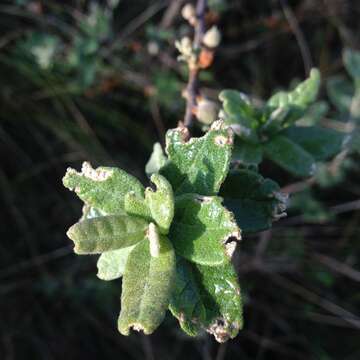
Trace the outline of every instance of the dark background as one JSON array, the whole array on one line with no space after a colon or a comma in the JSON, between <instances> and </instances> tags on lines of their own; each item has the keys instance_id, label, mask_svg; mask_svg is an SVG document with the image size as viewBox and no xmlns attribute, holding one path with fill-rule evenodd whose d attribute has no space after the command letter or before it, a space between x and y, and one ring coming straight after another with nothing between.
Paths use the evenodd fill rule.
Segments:
<instances>
[{"instance_id":1,"label":"dark background","mask_svg":"<svg viewBox=\"0 0 360 360\"><path fill-rule=\"evenodd\" d=\"M290 209L288 218L275 224L272 231L244 238L235 258L244 300L245 328L237 338L221 346L206 334L197 339L189 338L180 331L175 320L170 315L155 333L148 338L138 333L124 338L115 330L120 302L121 281L105 282L96 278L96 257L76 257L64 232L79 218L81 202L62 186L61 179L68 166L79 168L83 160L90 160L93 165L117 165L145 181L144 167L155 141L163 141L165 130L175 126L182 118L185 106L180 92L186 82L186 68L177 62L173 41L190 31L181 17L174 1L121 1L111 10L111 1L92 1L100 10L92 21L87 16L96 12L89 1L0 1L0 326L0 358L5 360L20 359L221 359L338 359L355 360L360 358L360 314L359 207L346 205L360 198L360 170L355 166L349 169L334 186L325 188L315 185L311 192L298 193L300 206ZM259 98L267 98L276 88L289 86L295 79L303 79L310 65L318 66L325 80L344 72L341 53L344 47L357 48L360 44L360 3L354 0L272 1L229 0L215 1L209 22L216 21L224 36L212 69L202 74L203 90L214 99L221 88L235 88ZM272 164L264 163L261 174L271 177L283 186L299 182ZM294 33L294 17L305 42L305 51L301 52L299 40ZM44 52L52 49L53 54L48 61ZM321 91L321 98L326 99L325 84ZM334 108L330 108L330 115L338 116Z\"/></svg>"}]
</instances>

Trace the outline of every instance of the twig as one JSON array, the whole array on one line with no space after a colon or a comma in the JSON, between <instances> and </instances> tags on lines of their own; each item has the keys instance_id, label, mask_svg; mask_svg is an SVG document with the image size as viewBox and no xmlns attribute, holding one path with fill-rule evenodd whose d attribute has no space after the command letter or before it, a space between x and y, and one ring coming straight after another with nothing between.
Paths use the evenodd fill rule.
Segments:
<instances>
[{"instance_id":1,"label":"twig","mask_svg":"<svg viewBox=\"0 0 360 360\"><path fill-rule=\"evenodd\" d=\"M313 258L322 264L330 269L339 273L357 282L360 282L360 271L358 271L354 269L350 266L337 260L322 254L316 254L312 256L314 257Z\"/></svg>"},{"instance_id":2,"label":"twig","mask_svg":"<svg viewBox=\"0 0 360 360\"><path fill-rule=\"evenodd\" d=\"M198 83L198 76L199 70L198 66L189 69L189 78L186 93L187 102L186 106L186 110L184 120L184 125L188 127L192 125L191 124L193 119L193 110L196 104L196 99ZM205 14L207 6L207 0L198 0L196 10L196 17L197 19L195 27L194 42L193 46L195 51L197 51L200 49L203 37L205 33Z\"/></svg>"},{"instance_id":3,"label":"twig","mask_svg":"<svg viewBox=\"0 0 360 360\"><path fill-rule=\"evenodd\" d=\"M349 212L356 211L360 210L360 199L356 200L341 204L330 207L328 211L329 211L330 214L337 215ZM287 226L300 224L304 222L306 222L302 214L297 216L295 216L282 220L281 222L281 226Z\"/></svg>"},{"instance_id":4,"label":"twig","mask_svg":"<svg viewBox=\"0 0 360 360\"><path fill-rule=\"evenodd\" d=\"M185 2L187 0L173 0L172 2L164 13L163 17L160 24L160 27L164 29L170 28L175 18L178 14L179 13L182 6Z\"/></svg>"},{"instance_id":5,"label":"twig","mask_svg":"<svg viewBox=\"0 0 360 360\"><path fill-rule=\"evenodd\" d=\"M312 60L310 51L304 35L299 25L298 21L288 3L287 0L280 0L281 5L285 16L291 28L291 29L295 36L298 43L301 54L303 59L305 71L307 76L309 74L312 66Z\"/></svg>"},{"instance_id":6,"label":"twig","mask_svg":"<svg viewBox=\"0 0 360 360\"><path fill-rule=\"evenodd\" d=\"M274 274L273 274L268 278L279 286L280 286L301 297L310 303L314 304L334 315L342 319L353 326L355 328L360 329L360 318L354 315L354 314L340 306L312 292L304 287L293 282L289 280L284 277Z\"/></svg>"}]
</instances>

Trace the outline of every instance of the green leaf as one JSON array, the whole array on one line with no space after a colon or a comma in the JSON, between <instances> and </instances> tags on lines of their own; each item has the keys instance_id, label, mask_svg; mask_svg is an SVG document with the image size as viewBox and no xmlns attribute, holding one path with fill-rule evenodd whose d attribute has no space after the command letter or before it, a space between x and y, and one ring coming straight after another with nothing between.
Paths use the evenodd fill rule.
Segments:
<instances>
[{"instance_id":1,"label":"green leaf","mask_svg":"<svg viewBox=\"0 0 360 360\"><path fill-rule=\"evenodd\" d=\"M182 329L190 336L197 336L202 329L206 328L206 309L202 299L199 286L202 282L198 283L194 275L195 269L193 265L182 257L177 257L176 266L176 274L174 284L174 290L173 290L170 303L169 308L173 315L177 318Z\"/></svg>"},{"instance_id":2,"label":"green leaf","mask_svg":"<svg viewBox=\"0 0 360 360\"><path fill-rule=\"evenodd\" d=\"M246 166L253 165L257 165L261 163L262 159L262 144L254 144L246 142L236 137L233 152L232 159Z\"/></svg>"},{"instance_id":3,"label":"green leaf","mask_svg":"<svg viewBox=\"0 0 360 360\"><path fill-rule=\"evenodd\" d=\"M326 115L329 111L329 104L325 101L318 101L313 104L309 107L305 113L296 123L299 126L313 126L320 122Z\"/></svg>"},{"instance_id":4,"label":"green leaf","mask_svg":"<svg viewBox=\"0 0 360 360\"><path fill-rule=\"evenodd\" d=\"M143 219L129 216L119 215L110 215L81 221L72 226L67 232L67 236L74 241L75 245L74 251L78 254L95 254L127 247L134 245L145 238L148 225L148 222Z\"/></svg>"},{"instance_id":5,"label":"green leaf","mask_svg":"<svg viewBox=\"0 0 360 360\"><path fill-rule=\"evenodd\" d=\"M161 168L166 164L167 160L167 159L164 153L160 144L161 143L155 143L153 147L153 151L148 162L147 163L145 167L145 171L148 176L149 176L160 171Z\"/></svg>"},{"instance_id":6,"label":"green leaf","mask_svg":"<svg viewBox=\"0 0 360 360\"><path fill-rule=\"evenodd\" d=\"M201 285L200 290L206 309L207 331L212 334L218 342L224 342L231 338L236 337L239 331L243 326L242 310L242 306L240 290L236 273L230 261L220 266L210 266L196 265L198 272L195 273Z\"/></svg>"},{"instance_id":7,"label":"green leaf","mask_svg":"<svg viewBox=\"0 0 360 360\"><path fill-rule=\"evenodd\" d=\"M239 229L235 221L232 213L222 206L222 199L218 197L206 197L194 194L186 194L176 199L176 211L172 226L169 235L178 254L193 262L209 265L215 265L220 264L228 260L232 255L235 249L237 242L241 238Z\"/></svg>"},{"instance_id":8,"label":"green leaf","mask_svg":"<svg viewBox=\"0 0 360 360\"><path fill-rule=\"evenodd\" d=\"M320 72L316 69L312 69L310 73L310 77L306 80L298 85L293 91L287 92L282 91L277 93L270 98L267 104L269 107L274 108L284 107L289 105L296 106L303 108L307 107L316 100L320 86L321 79L320 76Z\"/></svg>"},{"instance_id":9,"label":"green leaf","mask_svg":"<svg viewBox=\"0 0 360 360\"><path fill-rule=\"evenodd\" d=\"M133 246L128 247L116 250L104 252L100 256L97 263L98 271L97 275L99 279L108 281L113 280L119 278L123 275L128 257L133 248Z\"/></svg>"},{"instance_id":10,"label":"green leaf","mask_svg":"<svg viewBox=\"0 0 360 360\"><path fill-rule=\"evenodd\" d=\"M306 151L300 146L289 139L280 135L278 135L268 142L264 144L264 150L265 156L283 168L291 173L296 176L305 177L313 175L316 169L315 159Z\"/></svg>"},{"instance_id":11,"label":"green leaf","mask_svg":"<svg viewBox=\"0 0 360 360\"><path fill-rule=\"evenodd\" d=\"M241 296L236 273L233 268L232 264L228 262L220 266L207 266L196 264L192 264L182 258L178 258L176 271L175 286L169 307L174 316L178 318L180 325L185 332L192 336L198 335L201 329L206 330L215 336L217 341L222 342L235 337L243 325Z\"/></svg>"},{"instance_id":12,"label":"green leaf","mask_svg":"<svg viewBox=\"0 0 360 360\"><path fill-rule=\"evenodd\" d=\"M160 174L153 174L151 177L151 181L157 186L155 191L149 187L145 189L145 198L138 196L132 192L127 194L125 197L125 209L128 214L139 216L151 221L154 221L159 227L161 233L167 234L169 230L174 214L174 198L172 188L169 182Z\"/></svg>"},{"instance_id":13,"label":"green leaf","mask_svg":"<svg viewBox=\"0 0 360 360\"><path fill-rule=\"evenodd\" d=\"M291 127L287 129L282 134L287 137L293 142L298 144L310 154L312 155L315 160L320 161L326 160L340 152L344 138L344 135L341 133L332 129L327 128L323 128L316 126L309 127Z\"/></svg>"},{"instance_id":14,"label":"green leaf","mask_svg":"<svg viewBox=\"0 0 360 360\"><path fill-rule=\"evenodd\" d=\"M159 174L154 174L151 176L151 180L156 186L156 191L154 191L150 188L147 188L145 192L145 201L149 208L152 218L156 223L159 227L161 233L166 234L168 233L174 214L174 198L172 188L170 184L164 177Z\"/></svg>"},{"instance_id":15,"label":"green leaf","mask_svg":"<svg viewBox=\"0 0 360 360\"><path fill-rule=\"evenodd\" d=\"M271 227L272 222L286 216L285 212L287 199L285 195L280 193L280 188L276 183L269 179L265 179L256 172L248 170L236 170L230 172L222 187L220 194L224 199L225 206L234 213L237 222L244 233L251 233L265 230Z\"/></svg>"},{"instance_id":16,"label":"green leaf","mask_svg":"<svg viewBox=\"0 0 360 360\"><path fill-rule=\"evenodd\" d=\"M240 92L233 90L224 90L219 94L219 98L223 103L223 110L227 116L227 122L240 124L247 128L251 129L256 128L257 122L255 116L254 110L248 97L244 94Z\"/></svg>"},{"instance_id":17,"label":"green leaf","mask_svg":"<svg viewBox=\"0 0 360 360\"><path fill-rule=\"evenodd\" d=\"M360 52L350 49L346 49L343 54L343 61L346 69L350 75L353 79L358 80L360 79Z\"/></svg>"},{"instance_id":18,"label":"green leaf","mask_svg":"<svg viewBox=\"0 0 360 360\"><path fill-rule=\"evenodd\" d=\"M225 128L222 122L216 120L206 135L200 138L192 138L188 141L186 141L189 135L187 128L181 127L168 131L166 138L166 148L170 161L160 172L170 181L176 195L187 193L198 193L204 195L215 195L219 191L220 187L226 176L230 165L233 137L231 130L229 128Z\"/></svg>"},{"instance_id":19,"label":"green leaf","mask_svg":"<svg viewBox=\"0 0 360 360\"><path fill-rule=\"evenodd\" d=\"M152 220L151 212L148 205L145 201L145 198L134 193L135 192L130 192L125 195L124 204L124 208L127 214L141 217L150 221Z\"/></svg>"},{"instance_id":20,"label":"green leaf","mask_svg":"<svg viewBox=\"0 0 360 360\"><path fill-rule=\"evenodd\" d=\"M156 257L151 256L149 241L144 241L136 245L130 254L127 261L123 278L121 305L121 312L118 321L118 328L122 335L129 335L131 327L138 331L142 330L146 334L150 334L159 326L163 319L170 300L175 270L175 255L170 242L166 237L160 237L160 254Z\"/></svg>"},{"instance_id":21,"label":"green leaf","mask_svg":"<svg viewBox=\"0 0 360 360\"><path fill-rule=\"evenodd\" d=\"M344 76L334 76L329 79L326 84L327 86L327 93L329 97L332 104L336 107L338 111L345 114L349 113L352 101L355 91L354 85Z\"/></svg>"},{"instance_id":22,"label":"green leaf","mask_svg":"<svg viewBox=\"0 0 360 360\"><path fill-rule=\"evenodd\" d=\"M131 191L138 195L143 195L144 189L141 183L135 178L118 168L100 167L94 170L89 163L84 162L81 173L77 172L73 169L69 168L66 173L63 179L63 183L66 188L73 190L84 203L100 210L104 211L108 214L120 214L124 213L124 198L127 193Z\"/></svg>"}]
</instances>

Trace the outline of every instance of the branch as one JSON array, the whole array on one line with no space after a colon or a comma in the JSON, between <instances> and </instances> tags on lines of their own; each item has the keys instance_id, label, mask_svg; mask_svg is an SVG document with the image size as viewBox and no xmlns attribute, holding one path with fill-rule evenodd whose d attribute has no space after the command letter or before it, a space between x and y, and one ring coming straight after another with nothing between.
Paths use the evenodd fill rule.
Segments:
<instances>
[{"instance_id":1,"label":"branch","mask_svg":"<svg viewBox=\"0 0 360 360\"><path fill-rule=\"evenodd\" d=\"M184 120L184 125L187 127L191 126L193 118L193 110L196 105L196 99L198 88L198 80L199 66L194 67L189 69L189 78L186 93L187 102L186 106L186 110ZM207 5L207 0L198 0L196 8L196 19L194 39L194 48L196 52L201 48L203 36L204 36L206 27L205 22L205 16Z\"/></svg>"}]
</instances>

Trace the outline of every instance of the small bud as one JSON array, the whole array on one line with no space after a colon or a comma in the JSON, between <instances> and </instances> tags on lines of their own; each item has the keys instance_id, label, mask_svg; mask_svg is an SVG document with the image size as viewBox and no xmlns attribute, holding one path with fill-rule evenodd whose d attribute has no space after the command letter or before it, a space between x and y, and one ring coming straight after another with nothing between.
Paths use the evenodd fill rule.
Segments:
<instances>
[{"instance_id":1,"label":"small bud","mask_svg":"<svg viewBox=\"0 0 360 360\"><path fill-rule=\"evenodd\" d=\"M221 35L217 27L216 26L212 26L205 34L203 40L203 44L209 48L215 48L218 46L219 46L221 39Z\"/></svg>"},{"instance_id":2,"label":"small bud","mask_svg":"<svg viewBox=\"0 0 360 360\"><path fill-rule=\"evenodd\" d=\"M218 107L216 103L212 101L205 99L201 99L198 103L197 109L196 112L197 119L202 123L208 125L212 124L217 118L218 114Z\"/></svg>"},{"instance_id":3,"label":"small bud","mask_svg":"<svg viewBox=\"0 0 360 360\"><path fill-rule=\"evenodd\" d=\"M158 43L157 43L154 41L150 41L147 46L148 53L152 56L155 56L159 54L159 49L160 51L159 47Z\"/></svg>"},{"instance_id":4,"label":"small bud","mask_svg":"<svg viewBox=\"0 0 360 360\"><path fill-rule=\"evenodd\" d=\"M188 22L192 21L193 18L196 17L196 11L193 5L191 4L186 4L182 9L181 14L184 19L190 21Z\"/></svg>"}]
</instances>

